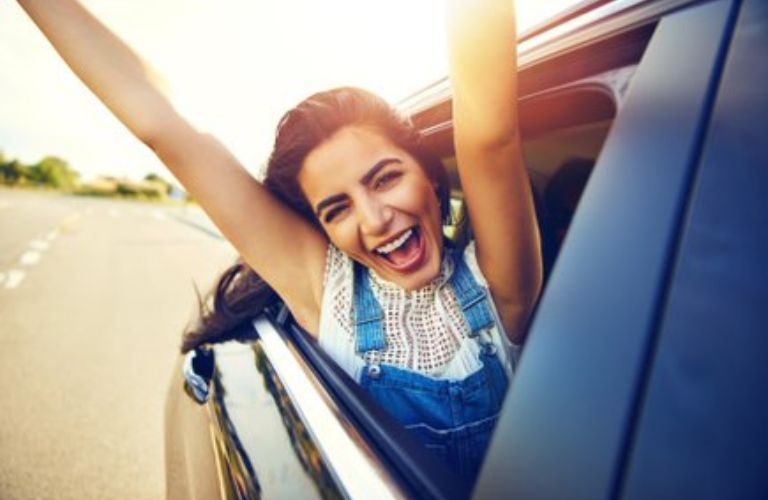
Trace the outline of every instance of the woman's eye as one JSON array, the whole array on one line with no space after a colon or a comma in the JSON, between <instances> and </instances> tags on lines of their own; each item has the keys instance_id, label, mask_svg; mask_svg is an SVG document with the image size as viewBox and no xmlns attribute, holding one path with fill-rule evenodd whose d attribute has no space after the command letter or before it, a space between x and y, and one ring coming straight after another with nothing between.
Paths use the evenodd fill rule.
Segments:
<instances>
[{"instance_id":1,"label":"woman's eye","mask_svg":"<svg viewBox=\"0 0 768 500\"><path fill-rule=\"evenodd\" d=\"M394 172L389 172L385 173L376 179L374 186L376 189L380 188L385 187L390 184L402 174L396 171L392 171Z\"/></svg>"},{"instance_id":2,"label":"woman's eye","mask_svg":"<svg viewBox=\"0 0 768 500\"><path fill-rule=\"evenodd\" d=\"M327 210L324 216L324 220L327 224L331 222L340 215L347 209L347 205L338 205L334 207Z\"/></svg>"}]
</instances>

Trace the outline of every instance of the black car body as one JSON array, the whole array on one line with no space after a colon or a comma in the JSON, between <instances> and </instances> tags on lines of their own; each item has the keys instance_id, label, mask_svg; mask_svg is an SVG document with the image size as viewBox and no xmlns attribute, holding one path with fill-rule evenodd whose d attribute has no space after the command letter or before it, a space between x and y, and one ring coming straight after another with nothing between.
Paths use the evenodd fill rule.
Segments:
<instances>
[{"instance_id":1,"label":"black car body","mask_svg":"<svg viewBox=\"0 0 768 500\"><path fill-rule=\"evenodd\" d=\"M294 323L285 308L268 309L233 341L212 346L187 359L186 380L180 366L167 403L167 486L171 498L252 498L263 497L600 499L759 499L768 498L768 300L768 138L761 120L768 116L768 3L763 0L621 0L584 2L554 20L522 35L519 46L521 127L528 167L539 205L548 279L478 484L472 490L430 460ZM442 80L401 104L453 172L449 84ZM462 212L458 182L454 194L456 210ZM463 228L450 228L458 238Z\"/></svg>"}]
</instances>

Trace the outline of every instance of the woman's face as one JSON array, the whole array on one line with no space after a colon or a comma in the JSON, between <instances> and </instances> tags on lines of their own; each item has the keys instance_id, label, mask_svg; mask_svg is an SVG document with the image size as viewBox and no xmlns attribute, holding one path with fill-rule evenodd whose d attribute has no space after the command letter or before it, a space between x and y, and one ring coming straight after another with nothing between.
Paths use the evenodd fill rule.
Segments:
<instances>
[{"instance_id":1,"label":"woman's face","mask_svg":"<svg viewBox=\"0 0 768 500\"><path fill-rule=\"evenodd\" d=\"M299 184L332 243L355 260L373 270L380 276L408 290L420 288L436 277L441 269L442 231L440 203L436 194L436 187L413 157L372 128L360 126L348 126L340 130L312 151L306 158L298 177Z\"/></svg>"}]
</instances>

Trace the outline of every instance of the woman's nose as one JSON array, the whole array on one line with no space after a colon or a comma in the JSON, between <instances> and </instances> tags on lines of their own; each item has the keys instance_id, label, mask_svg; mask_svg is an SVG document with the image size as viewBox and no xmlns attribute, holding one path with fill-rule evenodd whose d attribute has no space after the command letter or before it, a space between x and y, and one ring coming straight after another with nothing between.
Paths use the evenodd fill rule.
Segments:
<instances>
[{"instance_id":1,"label":"woman's nose","mask_svg":"<svg viewBox=\"0 0 768 500\"><path fill-rule=\"evenodd\" d=\"M377 235L386 233L393 216L392 208L382 203L374 197L369 197L358 203L358 213L360 229L363 234L370 235Z\"/></svg>"}]
</instances>

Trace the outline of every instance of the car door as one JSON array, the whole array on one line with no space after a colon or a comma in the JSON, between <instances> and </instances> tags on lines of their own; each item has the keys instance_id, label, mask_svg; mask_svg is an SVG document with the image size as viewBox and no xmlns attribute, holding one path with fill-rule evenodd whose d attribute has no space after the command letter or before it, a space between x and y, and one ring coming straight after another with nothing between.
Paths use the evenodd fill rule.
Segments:
<instances>
[{"instance_id":1,"label":"car door","mask_svg":"<svg viewBox=\"0 0 768 500\"><path fill-rule=\"evenodd\" d=\"M704 497L695 482L708 482L722 464L729 475L710 498L737 498L730 493L765 492L765 479L757 479L761 443L765 449L765 432L760 432L768 414L759 383L766 378L766 358L748 354L754 349L765 351L765 340L755 342L756 328L764 329L766 308L755 305L766 297L766 282L744 273L698 275L703 242L695 236L710 224L728 224L728 217L748 216L749 212L724 208L730 203L765 210L765 151L742 159L754 170L759 163L763 169L759 176L738 175L731 192L755 182L764 187L750 198L724 198L711 171L731 164L722 155L734 147L721 138L735 120L750 149L757 142L750 131L755 121L735 118L745 111L727 108L749 66L765 75L765 64L752 44L765 43L765 6L759 2L745 2L721 0L681 5L657 19L633 20L629 12L625 24L653 22L653 32L584 194L536 314L525 349L475 494L477 498L509 497L530 499L671 498ZM740 346L727 349L735 361L742 355L747 364L726 376L711 346L702 365L681 373L678 363L691 360L690 347L711 342L724 333L714 325L735 327ZM754 451L734 457L730 438L719 446L710 443L722 431L745 446L746 434L731 433L730 426L746 423L757 439ZM765 224L750 236L727 233L721 243L746 243L745 254L755 262L757 254L765 255ZM708 396L716 399L731 391L728 407L712 420L693 405ZM749 300L750 327L726 322L742 298ZM736 23L740 16L735 61L726 67ZM758 109L765 110L765 93L752 91ZM734 254L721 254L720 265L738 265ZM731 291L731 302L717 300L722 285ZM699 285L709 296L691 304ZM704 186L720 201L708 206ZM709 304L710 314L703 314L700 304ZM753 401L757 417L747 416Z\"/></svg>"},{"instance_id":2,"label":"car door","mask_svg":"<svg viewBox=\"0 0 768 500\"><path fill-rule=\"evenodd\" d=\"M624 474L623 495L626 499L733 498L754 500L768 498L768 393L763 385L768 378L768 270L764 263L768 250L768 149L762 121L768 114L768 93L764 83L768 77L768 60L763 53L768 45L768 3L751 0L742 3L728 52L694 183L653 355L653 368L649 372Z\"/></svg>"}]
</instances>

